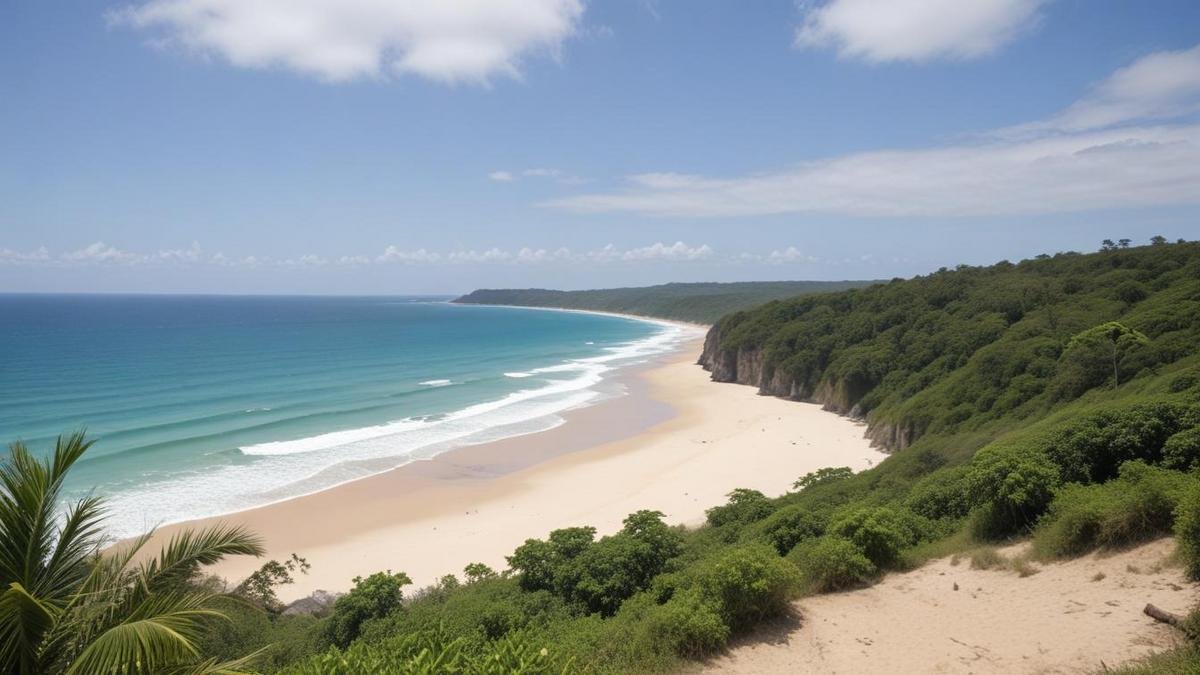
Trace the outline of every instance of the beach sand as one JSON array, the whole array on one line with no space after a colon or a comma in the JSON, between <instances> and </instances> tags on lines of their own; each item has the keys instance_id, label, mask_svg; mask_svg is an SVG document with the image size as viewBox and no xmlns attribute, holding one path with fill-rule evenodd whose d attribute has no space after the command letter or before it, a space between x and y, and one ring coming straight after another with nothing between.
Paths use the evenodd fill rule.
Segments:
<instances>
[{"instance_id":1,"label":"beach sand","mask_svg":"<svg viewBox=\"0 0 1200 675\"><path fill-rule=\"evenodd\" d=\"M891 574L870 588L807 598L795 603L793 616L742 639L726 654L708 664L712 672L767 674L772 673L1094 673L1181 643L1182 632L1145 616L1141 610L1148 603L1184 616L1196 603L1200 585L1187 580L1182 567L1168 563L1175 542L1164 539L1114 554L1094 554L1068 561L1034 566L1037 572L1025 578L1008 569L972 570L969 560L948 558L933 561L912 572ZM1009 557L1021 554L1027 544L1000 550Z\"/></svg>"},{"instance_id":2,"label":"beach sand","mask_svg":"<svg viewBox=\"0 0 1200 675\"><path fill-rule=\"evenodd\" d=\"M507 556L527 538L543 538L553 529L576 525L594 525L601 536L618 530L625 515L640 509L660 509L670 523L700 524L707 508L724 502L724 496L736 487L754 488L772 496L783 494L800 475L827 466L849 466L859 471L885 458L863 438L864 425L822 410L819 406L760 396L753 387L710 382L709 374L694 363L702 345L698 340L625 377L628 395L566 414L566 423L552 430L447 452L437 457L310 495L234 514L160 528L159 541L181 528L221 521L243 525L264 536L268 558L282 559L294 552L309 560L311 571L279 591L285 602L318 590L343 591L351 587L353 577L383 570L404 571L421 587L476 560L502 570ZM227 560L209 569L229 580L240 580L259 566L263 560L243 557Z\"/></svg>"}]
</instances>

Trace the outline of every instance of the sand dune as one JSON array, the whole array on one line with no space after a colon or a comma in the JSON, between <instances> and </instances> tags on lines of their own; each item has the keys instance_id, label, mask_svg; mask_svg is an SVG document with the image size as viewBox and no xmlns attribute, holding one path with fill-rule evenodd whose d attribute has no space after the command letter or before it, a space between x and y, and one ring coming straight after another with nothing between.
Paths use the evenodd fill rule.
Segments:
<instances>
[{"instance_id":1,"label":"sand dune","mask_svg":"<svg viewBox=\"0 0 1200 675\"><path fill-rule=\"evenodd\" d=\"M729 653L710 662L709 671L740 673L1091 673L1173 646L1181 638L1176 630L1146 617L1141 610L1149 602L1182 615L1197 603L1200 586L1185 579L1182 569L1166 563L1174 541L1165 539L1113 555L1092 555L1075 560L1035 566L1038 572L1025 578L1010 570L976 570L965 560L940 559L909 573L891 574L872 588L805 599L795 605L795 615L739 642ZM1021 552L1021 546L1001 551L1010 555Z\"/></svg>"}]
</instances>

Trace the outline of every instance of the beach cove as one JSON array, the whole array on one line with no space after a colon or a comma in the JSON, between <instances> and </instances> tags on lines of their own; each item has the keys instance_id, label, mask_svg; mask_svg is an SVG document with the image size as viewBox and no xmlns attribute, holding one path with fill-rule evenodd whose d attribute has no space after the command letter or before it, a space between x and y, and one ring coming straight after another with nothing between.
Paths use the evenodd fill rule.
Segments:
<instances>
[{"instance_id":1,"label":"beach cove","mask_svg":"<svg viewBox=\"0 0 1200 675\"><path fill-rule=\"evenodd\" d=\"M163 542L179 529L221 522L245 526L264 537L268 559L283 559L294 553L306 558L313 568L291 585L280 588L279 596L287 602L319 590L347 591L354 577L384 570L405 571L419 588L474 561L505 569L505 557L526 539L542 537L555 528L592 524L601 536L618 530L624 516L640 509L660 509L670 524L700 525L706 509L724 502L725 494L738 487L753 488L773 497L787 491L797 477L825 466L849 466L859 471L880 462L886 455L869 446L862 423L821 410L820 406L761 396L752 387L714 383L696 361L702 342L696 339L623 376L628 395L564 414L567 422L548 431L462 448L310 495L219 517L164 526L154 535ZM209 569L231 581L241 580L265 559L230 558Z\"/></svg>"}]
</instances>

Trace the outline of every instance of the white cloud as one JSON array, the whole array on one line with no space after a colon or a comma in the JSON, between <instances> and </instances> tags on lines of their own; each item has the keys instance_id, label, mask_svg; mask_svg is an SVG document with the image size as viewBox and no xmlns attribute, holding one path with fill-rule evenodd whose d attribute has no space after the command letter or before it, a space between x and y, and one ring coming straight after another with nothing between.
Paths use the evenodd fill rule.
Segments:
<instances>
[{"instance_id":1,"label":"white cloud","mask_svg":"<svg viewBox=\"0 0 1200 675\"><path fill-rule=\"evenodd\" d=\"M767 257L767 261L773 264L779 264L805 262L817 262L818 258L804 254L794 246L790 246L783 250L773 250Z\"/></svg>"},{"instance_id":2,"label":"white cloud","mask_svg":"<svg viewBox=\"0 0 1200 675\"><path fill-rule=\"evenodd\" d=\"M585 257L590 260L604 262L622 261L626 262L650 260L695 261L710 259L714 254L713 249L706 244L694 247L688 245L681 241L669 245L660 242L644 247L622 250L610 244L598 250L587 253Z\"/></svg>"},{"instance_id":3,"label":"white cloud","mask_svg":"<svg viewBox=\"0 0 1200 675\"><path fill-rule=\"evenodd\" d=\"M63 253L60 257L63 261L70 262L91 263L121 263L130 264L143 262L146 257L120 250L103 242L98 241L78 250Z\"/></svg>"},{"instance_id":4,"label":"white cloud","mask_svg":"<svg viewBox=\"0 0 1200 675\"><path fill-rule=\"evenodd\" d=\"M937 58L975 58L991 53L1017 36L1035 20L1039 8L1049 0L856 0L830 0L824 4L807 9L802 25L796 31L795 43L802 47L834 47L841 56L875 62L898 61L925 61Z\"/></svg>"},{"instance_id":5,"label":"white cloud","mask_svg":"<svg viewBox=\"0 0 1200 675\"><path fill-rule=\"evenodd\" d=\"M500 182L510 182L516 179L512 172L499 170L488 173L488 178L493 181Z\"/></svg>"},{"instance_id":6,"label":"white cloud","mask_svg":"<svg viewBox=\"0 0 1200 675\"><path fill-rule=\"evenodd\" d=\"M578 30L584 9L581 0L201 0L146 0L112 13L112 22L154 32L156 43L222 57L235 66L253 68L285 68L331 81L410 74L442 82L485 82L496 74L519 78L521 61L535 52L556 55L563 42Z\"/></svg>"},{"instance_id":7,"label":"white cloud","mask_svg":"<svg viewBox=\"0 0 1200 675\"><path fill-rule=\"evenodd\" d=\"M0 263L40 263L50 260L50 254L47 248L43 246L31 251L18 251L6 248L0 248Z\"/></svg>"},{"instance_id":8,"label":"white cloud","mask_svg":"<svg viewBox=\"0 0 1200 675\"><path fill-rule=\"evenodd\" d=\"M627 212L659 216L694 217L732 217L789 214L830 214L876 217L950 217L1039 214L1200 203L1200 123L1166 124L1161 119L1195 112L1200 104L1200 49L1153 54L1116 73L1092 93L1050 120L996 131L973 141L926 149L870 151L804 162L787 168L733 177L711 177L664 172L630 175L626 189L556 199L542 204L575 212ZM1113 126L1152 116L1160 122L1141 126Z\"/></svg>"},{"instance_id":9,"label":"white cloud","mask_svg":"<svg viewBox=\"0 0 1200 675\"><path fill-rule=\"evenodd\" d=\"M1072 132L1102 128L1134 121L1169 118L1200 111L1200 45L1185 50L1157 52L1141 58L1129 65L1116 71L1082 99L1048 120L1020 126L1004 131L1015 132L1034 132L1052 130Z\"/></svg>"}]
</instances>

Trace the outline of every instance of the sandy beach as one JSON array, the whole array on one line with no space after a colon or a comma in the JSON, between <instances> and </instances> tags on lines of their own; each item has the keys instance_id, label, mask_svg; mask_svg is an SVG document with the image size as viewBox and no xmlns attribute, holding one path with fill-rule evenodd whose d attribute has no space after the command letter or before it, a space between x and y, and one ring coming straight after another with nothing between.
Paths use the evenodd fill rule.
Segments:
<instances>
[{"instance_id":1,"label":"sandy beach","mask_svg":"<svg viewBox=\"0 0 1200 675\"><path fill-rule=\"evenodd\" d=\"M1183 616L1195 604L1200 585L1187 579L1182 566L1170 563L1175 541L1167 538L1115 553L1093 554L1067 561L1031 565L1032 575L1023 576L1007 568L973 569L968 559L957 557L938 559L910 572L891 574L870 588L805 598L795 603L793 615L737 641L727 653L710 661L707 671L751 674L776 673L1098 673L1122 663L1177 646L1183 639L1183 632L1147 617L1142 611L1147 602ZM1027 543L1000 550L1003 556L1020 556Z\"/></svg>"},{"instance_id":2,"label":"sandy beach","mask_svg":"<svg viewBox=\"0 0 1200 675\"><path fill-rule=\"evenodd\" d=\"M529 537L543 537L553 529L575 525L595 525L601 535L615 531L628 513L645 508L664 511L669 522L693 525L703 521L705 509L721 502L734 487L755 488L771 496L786 492L797 477L824 466L850 466L858 471L882 460L884 455L868 445L861 423L823 411L819 406L760 396L753 387L710 382L708 373L694 363L702 345L697 339L653 363L622 375L626 396L568 413L566 423L548 431L460 449L308 496L222 517L162 527L156 537L166 537L179 528L221 521L244 525L265 537L268 557L281 559L295 552L311 562L311 572L279 591L285 601L319 590L345 591L353 577L387 569L407 572L420 587L477 560L502 570L505 556ZM263 560L236 558L211 568L214 573L237 581L258 567Z\"/></svg>"}]
</instances>

